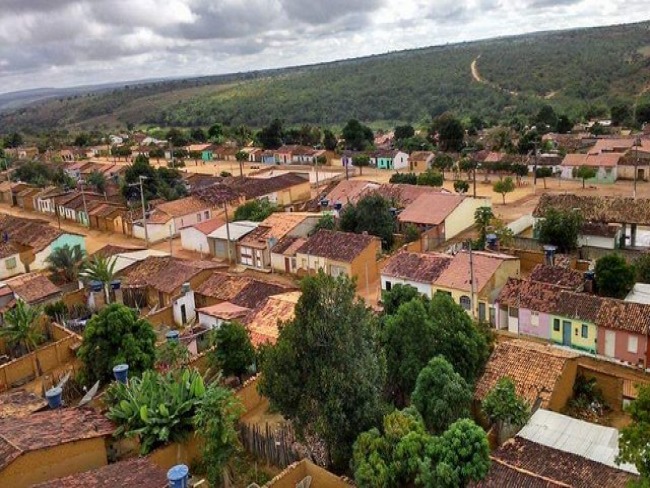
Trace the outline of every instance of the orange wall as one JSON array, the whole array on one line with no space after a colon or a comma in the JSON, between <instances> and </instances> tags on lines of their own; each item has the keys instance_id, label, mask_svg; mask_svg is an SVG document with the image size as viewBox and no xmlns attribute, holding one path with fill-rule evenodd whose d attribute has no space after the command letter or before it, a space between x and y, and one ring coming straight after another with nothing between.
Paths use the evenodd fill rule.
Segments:
<instances>
[{"instance_id":1,"label":"orange wall","mask_svg":"<svg viewBox=\"0 0 650 488\"><path fill-rule=\"evenodd\" d=\"M312 476L312 486L319 488L346 488L354 486L324 469L314 464L306 459L304 459L288 467L281 473L265 485L265 487L284 488L293 488L307 476Z\"/></svg>"},{"instance_id":2,"label":"orange wall","mask_svg":"<svg viewBox=\"0 0 650 488\"><path fill-rule=\"evenodd\" d=\"M184 443L173 443L157 449L151 453L148 457L153 463L166 470L178 464L184 464L190 466L195 464L200 459L203 442L200 437L192 435Z\"/></svg>"}]
</instances>

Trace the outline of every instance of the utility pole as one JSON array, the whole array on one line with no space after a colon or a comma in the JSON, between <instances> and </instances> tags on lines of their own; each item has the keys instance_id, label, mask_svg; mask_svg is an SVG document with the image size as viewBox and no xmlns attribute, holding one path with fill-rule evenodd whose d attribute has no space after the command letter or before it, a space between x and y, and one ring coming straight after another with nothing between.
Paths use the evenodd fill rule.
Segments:
<instances>
[{"instance_id":1,"label":"utility pole","mask_svg":"<svg viewBox=\"0 0 650 488\"><path fill-rule=\"evenodd\" d=\"M227 245L227 250L228 260L229 264L232 264L231 248L230 237L229 222L227 206L227 202L224 202L225 223L226 227Z\"/></svg>"},{"instance_id":2,"label":"utility pole","mask_svg":"<svg viewBox=\"0 0 650 488\"><path fill-rule=\"evenodd\" d=\"M80 180L79 182L82 188L81 187L82 198L85 216L86 216L86 222L85 224L88 229L90 227L88 210L87 208L87 204L85 196L85 182L84 180Z\"/></svg>"},{"instance_id":3,"label":"utility pole","mask_svg":"<svg viewBox=\"0 0 650 488\"><path fill-rule=\"evenodd\" d=\"M538 161L537 156L538 156L537 141L533 141L534 149L534 156L533 177L533 194L537 193L536 192L537 170Z\"/></svg>"},{"instance_id":4,"label":"utility pole","mask_svg":"<svg viewBox=\"0 0 650 488\"><path fill-rule=\"evenodd\" d=\"M169 230L169 239L170 253L170 257L173 256L173 235L172 228L170 225Z\"/></svg>"},{"instance_id":5,"label":"utility pole","mask_svg":"<svg viewBox=\"0 0 650 488\"><path fill-rule=\"evenodd\" d=\"M469 253L470 277L470 298L471 316L476 319L475 305L476 307L475 300L475 292L474 273L473 258L472 249L472 245L471 241L468 241Z\"/></svg>"},{"instance_id":6,"label":"utility pole","mask_svg":"<svg viewBox=\"0 0 650 488\"><path fill-rule=\"evenodd\" d=\"M638 154L638 150L639 146L641 143L641 139L637 136L634 141L635 147L635 151L634 174L634 180L633 195L633 199L636 200L637 194L637 188L638 168L639 158Z\"/></svg>"},{"instance_id":7,"label":"utility pole","mask_svg":"<svg viewBox=\"0 0 650 488\"><path fill-rule=\"evenodd\" d=\"M130 187L139 186L141 199L142 213L142 220L144 231L145 243L145 247L148 248L149 246L149 241L147 225L146 220L146 212L144 192L143 188L143 184L144 180L149 179L145 176L139 174L139 182L127 185Z\"/></svg>"},{"instance_id":8,"label":"utility pole","mask_svg":"<svg viewBox=\"0 0 650 488\"><path fill-rule=\"evenodd\" d=\"M170 167L173 168L174 168L174 151L173 140L171 139L169 139L170 149Z\"/></svg>"}]
</instances>

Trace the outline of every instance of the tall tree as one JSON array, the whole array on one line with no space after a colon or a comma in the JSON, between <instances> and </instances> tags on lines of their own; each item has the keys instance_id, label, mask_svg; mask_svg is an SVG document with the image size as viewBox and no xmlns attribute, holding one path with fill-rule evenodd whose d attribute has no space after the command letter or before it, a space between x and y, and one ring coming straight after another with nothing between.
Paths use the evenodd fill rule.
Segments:
<instances>
[{"instance_id":1,"label":"tall tree","mask_svg":"<svg viewBox=\"0 0 650 488\"><path fill-rule=\"evenodd\" d=\"M104 291L106 305L110 303L110 283L114 280L116 275L115 268L117 261L117 259L113 257L107 257L100 255L95 255L91 260L86 263L80 275L88 281L96 281L102 283Z\"/></svg>"},{"instance_id":2,"label":"tall tree","mask_svg":"<svg viewBox=\"0 0 650 488\"><path fill-rule=\"evenodd\" d=\"M430 137L438 146L441 151L460 151L464 145L464 138L465 132L462 124L460 120L450 113L444 113L434 119L430 131Z\"/></svg>"},{"instance_id":3,"label":"tall tree","mask_svg":"<svg viewBox=\"0 0 650 488\"><path fill-rule=\"evenodd\" d=\"M394 137L396 141L399 141L413 137L415 133L413 126L406 124L408 125L404 125L395 127L394 132Z\"/></svg>"},{"instance_id":4,"label":"tall tree","mask_svg":"<svg viewBox=\"0 0 650 488\"><path fill-rule=\"evenodd\" d=\"M338 144L338 139L331 130L325 129L323 133L323 147L327 150L332 151L336 149Z\"/></svg>"},{"instance_id":5,"label":"tall tree","mask_svg":"<svg viewBox=\"0 0 650 488\"><path fill-rule=\"evenodd\" d=\"M541 135L536 129L532 129L526 131L520 136L517 149L520 154L528 154L535 150L535 145L541 145Z\"/></svg>"},{"instance_id":6,"label":"tall tree","mask_svg":"<svg viewBox=\"0 0 650 488\"><path fill-rule=\"evenodd\" d=\"M372 145L374 141L374 135L371 129L355 119L350 119L343 129L342 134L345 144L346 149L361 151L366 149Z\"/></svg>"},{"instance_id":7,"label":"tall tree","mask_svg":"<svg viewBox=\"0 0 650 488\"><path fill-rule=\"evenodd\" d=\"M281 327L277 344L262 353L260 391L280 413L293 422L299 433L312 432L318 435L325 443L329 460L336 469L345 469L350 457L352 445L359 433L373 426L380 419L380 396L384 382L384 366L382 357L376 349L375 327L374 318L365 304L356 297L355 282L344 276L333 278L319 271L318 275L304 278L301 285L302 294L297 304L294 319Z\"/></svg>"},{"instance_id":8,"label":"tall tree","mask_svg":"<svg viewBox=\"0 0 650 488\"><path fill-rule=\"evenodd\" d=\"M433 433L439 434L445 431L452 423L461 418L469 418L470 406L472 399L472 390L463 377L458 374L444 357L439 356L432 359L420 372L417 378L416 385L412 395L412 403L421 414L428 430Z\"/></svg>"},{"instance_id":9,"label":"tall tree","mask_svg":"<svg viewBox=\"0 0 650 488\"><path fill-rule=\"evenodd\" d=\"M582 212L550 208L545 211L543 216L535 225L535 233L542 244L547 244L557 246L559 252L565 253L576 249L578 244L578 240L583 224Z\"/></svg>"},{"instance_id":10,"label":"tall tree","mask_svg":"<svg viewBox=\"0 0 650 488\"><path fill-rule=\"evenodd\" d=\"M449 170L453 167L454 163L453 159L450 155L443 153L438 153L435 157L432 163L432 166L437 169L441 172L444 179L444 172Z\"/></svg>"},{"instance_id":11,"label":"tall tree","mask_svg":"<svg viewBox=\"0 0 650 488\"><path fill-rule=\"evenodd\" d=\"M76 281L82 268L84 260L84 252L79 245L71 246L66 244L53 250L51 254L45 259L48 266L48 270L57 276L62 282L67 283Z\"/></svg>"},{"instance_id":12,"label":"tall tree","mask_svg":"<svg viewBox=\"0 0 650 488\"><path fill-rule=\"evenodd\" d=\"M530 408L524 399L517 395L514 382L510 377L503 377L498 380L496 384L487 394L482 403L482 409L490 421L497 426L497 430L500 434L506 426L517 427L521 427L526 424L530 415Z\"/></svg>"},{"instance_id":13,"label":"tall tree","mask_svg":"<svg viewBox=\"0 0 650 488\"><path fill-rule=\"evenodd\" d=\"M616 126L620 126L628 124L631 122L632 115L632 111L629 105L625 103L621 103L612 106L610 110L611 117L612 121L612 125Z\"/></svg>"},{"instance_id":14,"label":"tall tree","mask_svg":"<svg viewBox=\"0 0 650 488\"><path fill-rule=\"evenodd\" d=\"M93 170L90 174L87 179L87 183L95 187L96 191L100 193L105 193L106 189L107 182L106 177L101 171Z\"/></svg>"},{"instance_id":15,"label":"tall tree","mask_svg":"<svg viewBox=\"0 0 650 488\"><path fill-rule=\"evenodd\" d=\"M395 219L391 211L391 207L390 202L378 193L372 193L360 199L356 205L350 204L346 206L343 210L339 224L342 231L348 232L361 233L365 232L378 237L382 240L382 247L385 249L390 249L394 243Z\"/></svg>"},{"instance_id":16,"label":"tall tree","mask_svg":"<svg viewBox=\"0 0 650 488\"><path fill-rule=\"evenodd\" d=\"M542 166L544 167L538 167L535 171L535 177L538 178L542 178L543 180L544 189L546 189L547 188L546 183L546 179L553 176L553 172L552 168L547 166Z\"/></svg>"},{"instance_id":17,"label":"tall tree","mask_svg":"<svg viewBox=\"0 0 650 488\"><path fill-rule=\"evenodd\" d=\"M395 315L402 304L407 303L416 298L420 299L426 302L427 298L423 295L414 287L410 285L394 284L390 291L382 291L383 314L387 316Z\"/></svg>"},{"instance_id":18,"label":"tall tree","mask_svg":"<svg viewBox=\"0 0 650 488\"><path fill-rule=\"evenodd\" d=\"M136 376L153 367L155 359L155 350L156 336L152 326L149 322L139 317L136 311L120 304L111 304L103 309L89 320L84 331L82 344L77 354L84 366L84 379L87 385L99 380L103 382L110 381L113 375L112 368L118 364L128 364L130 374Z\"/></svg>"},{"instance_id":19,"label":"tall tree","mask_svg":"<svg viewBox=\"0 0 650 488\"><path fill-rule=\"evenodd\" d=\"M600 295L621 299L625 297L633 287L635 280L635 270L633 265L627 263L625 259L622 255L613 253L599 258L596 262L595 271L595 275L597 290Z\"/></svg>"},{"instance_id":20,"label":"tall tree","mask_svg":"<svg viewBox=\"0 0 650 488\"><path fill-rule=\"evenodd\" d=\"M4 339L10 348L18 348L21 354L28 353L34 351L37 347L45 338L39 327L39 320L42 316L42 309L39 307L32 307L21 300L17 300L16 305L4 314L4 323L0 330L0 338Z\"/></svg>"},{"instance_id":21,"label":"tall tree","mask_svg":"<svg viewBox=\"0 0 650 488\"><path fill-rule=\"evenodd\" d=\"M360 170L360 175L362 175L363 169L363 167L365 167L369 166L370 162L370 157L366 155L357 155L352 158L352 165L359 168Z\"/></svg>"},{"instance_id":22,"label":"tall tree","mask_svg":"<svg viewBox=\"0 0 650 488\"><path fill-rule=\"evenodd\" d=\"M237 322L227 322L214 332L215 347L214 351L211 355L212 360L222 371L225 376L237 376L241 382L244 374L249 371L255 360L255 351L251 342L247 329L241 324Z\"/></svg>"},{"instance_id":23,"label":"tall tree","mask_svg":"<svg viewBox=\"0 0 650 488\"><path fill-rule=\"evenodd\" d=\"M494 214L491 207L483 206L477 208L474 213L474 220L479 229L479 247L482 248L485 246L487 233L491 222L494 218Z\"/></svg>"},{"instance_id":24,"label":"tall tree","mask_svg":"<svg viewBox=\"0 0 650 488\"><path fill-rule=\"evenodd\" d=\"M193 128L190 132L190 139L195 142L199 143L203 143L207 141L207 136L203 129L199 127L195 128Z\"/></svg>"},{"instance_id":25,"label":"tall tree","mask_svg":"<svg viewBox=\"0 0 650 488\"><path fill-rule=\"evenodd\" d=\"M244 175L243 171L243 168L244 162L248 161L248 153L245 152L240 150L235 155L235 157L239 165L240 172L240 176L242 179Z\"/></svg>"},{"instance_id":26,"label":"tall tree","mask_svg":"<svg viewBox=\"0 0 650 488\"><path fill-rule=\"evenodd\" d=\"M284 133L282 122L276 118L267 126L261 129L257 134L257 138L264 149L276 149L282 146Z\"/></svg>"}]
</instances>

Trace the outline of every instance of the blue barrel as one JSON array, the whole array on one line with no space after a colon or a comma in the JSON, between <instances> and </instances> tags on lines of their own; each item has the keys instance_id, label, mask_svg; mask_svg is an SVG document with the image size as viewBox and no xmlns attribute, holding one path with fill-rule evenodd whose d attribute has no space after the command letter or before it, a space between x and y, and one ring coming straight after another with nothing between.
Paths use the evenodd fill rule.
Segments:
<instances>
[{"instance_id":1,"label":"blue barrel","mask_svg":"<svg viewBox=\"0 0 650 488\"><path fill-rule=\"evenodd\" d=\"M56 409L61 407L62 403L62 388L58 387L54 387L46 391L45 395L50 409Z\"/></svg>"},{"instance_id":2,"label":"blue barrel","mask_svg":"<svg viewBox=\"0 0 650 488\"><path fill-rule=\"evenodd\" d=\"M119 280L114 280L110 282L110 288L113 290L119 290L121 286L121 281Z\"/></svg>"},{"instance_id":3,"label":"blue barrel","mask_svg":"<svg viewBox=\"0 0 650 488\"><path fill-rule=\"evenodd\" d=\"M91 292L101 292L103 289L103 283L100 281L96 281L94 280L89 283L89 284Z\"/></svg>"},{"instance_id":4,"label":"blue barrel","mask_svg":"<svg viewBox=\"0 0 650 488\"><path fill-rule=\"evenodd\" d=\"M165 335L167 342L178 342L180 333L176 330L170 330L172 331L168 331Z\"/></svg>"},{"instance_id":5,"label":"blue barrel","mask_svg":"<svg viewBox=\"0 0 650 488\"><path fill-rule=\"evenodd\" d=\"M185 465L181 464L174 466L168 470L167 474L168 484L169 488L188 488L189 484L189 468Z\"/></svg>"},{"instance_id":6,"label":"blue barrel","mask_svg":"<svg viewBox=\"0 0 650 488\"><path fill-rule=\"evenodd\" d=\"M128 364L118 364L120 365L116 365L113 369L113 372L116 380L121 383L127 383L128 377L128 371L129 367Z\"/></svg>"}]
</instances>

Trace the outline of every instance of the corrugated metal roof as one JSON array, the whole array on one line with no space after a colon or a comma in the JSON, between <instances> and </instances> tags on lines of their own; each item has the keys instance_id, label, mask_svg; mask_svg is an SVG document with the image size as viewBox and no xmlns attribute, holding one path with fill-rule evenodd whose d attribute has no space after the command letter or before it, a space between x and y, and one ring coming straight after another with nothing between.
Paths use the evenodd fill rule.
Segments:
<instances>
[{"instance_id":1,"label":"corrugated metal roof","mask_svg":"<svg viewBox=\"0 0 650 488\"><path fill-rule=\"evenodd\" d=\"M650 284L636 283L625 299L626 302L631 302L643 304L650 304Z\"/></svg>"},{"instance_id":2,"label":"corrugated metal roof","mask_svg":"<svg viewBox=\"0 0 650 488\"><path fill-rule=\"evenodd\" d=\"M220 227L208 235L207 237L225 240L227 239L228 233L226 227L227 225L229 227L230 241L237 241L251 232L259 226L259 222L245 221L238 221L236 222L230 222Z\"/></svg>"},{"instance_id":3,"label":"corrugated metal roof","mask_svg":"<svg viewBox=\"0 0 650 488\"><path fill-rule=\"evenodd\" d=\"M525 427L519 432L519 436L531 441L566 452L572 453L603 464L632 473L639 474L633 464L624 464L618 465L615 461L618 454L618 443L619 433L617 429L594 424L573 418L544 409L538 409L533 415Z\"/></svg>"}]
</instances>

